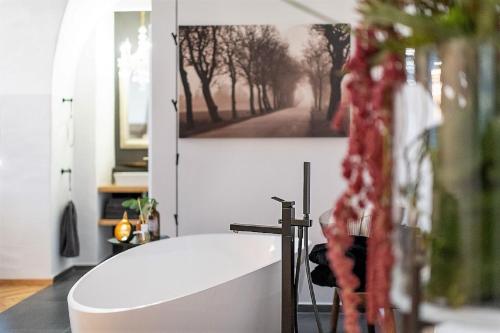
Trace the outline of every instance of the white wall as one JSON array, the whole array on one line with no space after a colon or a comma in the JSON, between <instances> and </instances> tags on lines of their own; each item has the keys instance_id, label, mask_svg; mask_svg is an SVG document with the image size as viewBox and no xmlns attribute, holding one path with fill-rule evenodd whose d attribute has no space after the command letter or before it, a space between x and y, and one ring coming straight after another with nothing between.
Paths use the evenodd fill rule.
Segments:
<instances>
[{"instance_id":1,"label":"white wall","mask_svg":"<svg viewBox=\"0 0 500 333\"><path fill-rule=\"evenodd\" d=\"M280 207L268 198L274 195L297 201L297 214L301 213L302 177L302 161L312 161L311 211L315 223L311 233L312 243L324 242L316 219L324 211L331 208L344 186L340 166L347 144L347 139L309 139L181 139L179 145L180 160L179 175L179 218L181 235L212 232L228 232L229 224L235 222L266 224L276 224L280 214ZM170 100L175 97L176 70L175 65L175 47L170 36L175 30L175 2L171 0L153 0L152 24L153 28L153 113L150 154L151 194L159 200L163 233L174 235L175 189L175 117ZM179 4L179 24L267 24L289 22L300 24L325 22L278 0L245 0L235 1L213 0L181 0ZM327 0L303 1L320 12L328 14L339 23L354 23L357 19L354 7L356 1ZM330 288L317 288L318 302L331 303L332 296ZM310 302L304 287L301 298L302 302Z\"/></svg>"},{"instance_id":2,"label":"white wall","mask_svg":"<svg viewBox=\"0 0 500 333\"><path fill-rule=\"evenodd\" d=\"M96 171L94 180L96 186L112 183L112 177L111 172L115 164L115 86L114 67L115 69L114 46L114 15L111 9L101 19L96 26L95 37L95 55L96 59L95 68L96 83L95 108L95 144L94 167ZM103 240L109 237L110 232L109 228L97 227L97 237L94 238L96 253L96 259L93 263L94 265L110 254L110 245ZM101 217L103 205L102 198L97 198L97 204L93 208L99 219ZM96 219L94 219L93 224L95 228ZM94 194L97 195L97 193L94 188Z\"/></svg>"},{"instance_id":3,"label":"white wall","mask_svg":"<svg viewBox=\"0 0 500 333\"><path fill-rule=\"evenodd\" d=\"M110 245L104 240L110 236L110 229L99 227L97 222L101 214L102 204L97 193L97 186L111 182L111 171L114 165L114 46L113 39L114 31L113 10L150 10L150 0L71 0L68 5L61 28L53 73L52 102L52 164L52 211L56 221L52 229L52 275L55 275L71 265L90 265L98 263L110 254ZM69 260L60 257L57 248L60 215L64 206L72 195L79 217L79 229L81 249L80 257ZM75 112L75 144L74 149L65 143L65 125L67 121L67 113L61 105L61 97L73 97ZM57 173L62 166L71 166L73 170L73 194L68 193L66 179ZM82 53L84 57L80 59Z\"/></svg>"},{"instance_id":4,"label":"white wall","mask_svg":"<svg viewBox=\"0 0 500 333\"><path fill-rule=\"evenodd\" d=\"M74 149L69 143L66 135L68 124L68 103L61 103L62 98L72 98L74 93L78 63L86 42L102 16L110 12L118 0L69 0L59 32L57 47L54 57L54 65L52 73L52 79L51 142L51 209L52 215L51 236L52 276L56 275L65 269L80 262L78 258L70 259L60 257L58 250L59 224L63 209L71 197L68 189L67 176L61 176L60 169L69 167L74 169L75 165L73 161ZM77 102L75 98L74 107Z\"/></svg>"},{"instance_id":5,"label":"white wall","mask_svg":"<svg viewBox=\"0 0 500 333\"><path fill-rule=\"evenodd\" d=\"M0 63L0 249L0 279L17 278L44 278L51 277L52 245L51 229L54 223L51 213L50 185L51 161L51 93L53 61L58 37L58 31L67 0L3 0L0 5L0 44L4 46Z\"/></svg>"},{"instance_id":6,"label":"white wall","mask_svg":"<svg viewBox=\"0 0 500 333\"><path fill-rule=\"evenodd\" d=\"M113 16L111 11L102 17L83 49L77 71L74 94L75 135L74 156L74 167L73 198L78 214L78 229L80 241L80 256L74 260L74 264L81 265L95 265L111 253L111 246L105 241L110 235L110 229L100 227L96 224L101 215L101 205L97 189L98 185L111 183L111 171L114 165L114 91Z\"/></svg>"},{"instance_id":7,"label":"white wall","mask_svg":"<svg viewBox=\"0 0 500 333\"><path fill-rule=\"evenodd\" d=\"M0 278L48 278L58 273L69 264L59 259L57 248L60 208L67 199L65 179L57 178L61 165L59 146L51 142L51 130L58 130L63 118L50 120L51 106L56 107L63 97L71 97L79 54L91 29L92 25L112 1L70 1L88 5L87 10L73 8L66 21L72 27L59 40L64 46L55 58L59 65L52 71L58 31L66 1L60 0L47 2L39 0L12 1L6 0L2 2L0 38L1 44L11 47L0 64L1 77L0 84L0 178L0 229ZM225 231L229 223L235 221L275 224L280 209L268 200L270 194L300 199L301 162L306 159L313 162L313 218L328 207L342 187L339 169L339 162L345 148L345 140L331 139L229 140L182 140L180 146L181 159L180 174L180 230L182 234ZM175 51L169 34L175 30L173 0L155 0L153 11L153 78L154 84L151 141L151 193L159 199L164 233L173 234L175 152L175 115L171 109L170 98L175 96ZM181 23L273 23L276 19L293 18L302 23L318 21L290 7L281 7L276 0L236 2L183 0L180 15ZM328 7L341 22L351 21L354 16L352 8L346 1L309 2ZM95 255L84 254L81 261L93 260ZM95 177L101 181L107 175L96 172ZM95 137L100 143L99 130L97 124ZM60 65L60 59L67 59L67 66ZM87 217L90 223L96 223L92 217ZM58 114L64 114L65 109L61 107ZM318 240L318 232L316 228L313 233ZM319 299L329 301L328 295ZM84 246L92 246L81 239ZM112 162L108 160L101 163L108 165ZM266 10L256 10L263 5ZM81 218L86 215L80 210ZM60 138L58 133L52 139Z\"/></svg>"},{"instance_id":8,"label":"white wall","mask_svg":"<svg viewBox=\"0 0 500 333\"><path fill-rule=\"evenodd\" d=\"M97 211L96 170L96 125L96 36L94 32L83 49L80 59L77 72L74 93L74 111L75 131L73 189L72 194L78 216L78 230L80 241L80 255L78 259L81 264L89 264L97 261L96 243L97 239L97 220L99 216Z\"/></svg>"},{"instance_id":9,"label":"white wall","mask_svg":"<svg viewBox=\"0 0 500 333\"><path fill-rule=\"evenodd\" d=\"M114 10L150 10L150 4L148 0L130 2L130 0L120 1L105 11L96 23L95 28L88 41L83 47L76 77L74 98L75 114L74 186L73 199L78 211L78 226L81 248L81 255L73 263L81 265L95 265L111 254L111 247L105 240L111 236L111 229L107 227L98 227L97 222L102 213L103 199L97 192L97 186L111 183L111 171L115 164L114 135L115 120L114 53Z\"/></svg>"},{"instance_id":10,"label":"white wall","mask_svg":"<svg viewBox=\"0 0 500 333\"><path fill-rule=\"evenodd\" d=\"M66 139L69 105L61 102L63 97L72 97L78 62L81 50L100 15L110 10L118 0L25 0L21 1L3 0L0 4L0 42L7 47L2 54L0 84L0 230L0 278L50 278L77 261L59 258L59 226L62 209L69 198L67 177L61 177L60 168L72 167L72 152Z\"/></svg>"}]
</instances>

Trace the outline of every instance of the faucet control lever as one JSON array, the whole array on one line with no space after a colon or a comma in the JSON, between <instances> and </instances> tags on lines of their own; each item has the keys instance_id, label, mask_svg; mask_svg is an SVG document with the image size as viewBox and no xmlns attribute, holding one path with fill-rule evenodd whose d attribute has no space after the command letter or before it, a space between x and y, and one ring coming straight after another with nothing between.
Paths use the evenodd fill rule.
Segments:
<instances>
[{"instance_id":1,"label":"faucet control lever","mask_svg":"<svg viewBox=\"0 0 500 333\"><path fill-rule=\"evenodd\" d=\"M285 200L275 196L274 196L272 197L271 198L271 199L277 201L281 203L286 201Z\"/></svg>"},{"instance_id":2,"label":"faucet control lever","mask_svg":"<svg viewBox=\"0 0 500 333\"><path fill-rule=\"evenodd\" d=\"M308 219L309 220L299 219L293 219L291 222L291 226L298 227L311 227L312 225L312 220ZM283 220L279 218L278 223L281 224L282 224Z\"/></svg>"},{"instance_id":3,"label":"faucet control lever","mask_svg":"<svg viewBox=\"0 0 500 333\"><path fill-rule=\"evenodd\" d=\"M271 199L281 203L283 208L293 208L295 204L295 201L287 201L278 197L274 196L270 198Z\"/></svg>"},{"instance_id":4,"label":"faucet control lever","mask_svg":"<svg viewBox=\"0 0 500 333\"><path fill-rule=\"evenodd\" d=\"M312 220L308 219L294 219L292 222L292 226L303 227L311 227L312 225Z\"/></svg>"}]
</instances>

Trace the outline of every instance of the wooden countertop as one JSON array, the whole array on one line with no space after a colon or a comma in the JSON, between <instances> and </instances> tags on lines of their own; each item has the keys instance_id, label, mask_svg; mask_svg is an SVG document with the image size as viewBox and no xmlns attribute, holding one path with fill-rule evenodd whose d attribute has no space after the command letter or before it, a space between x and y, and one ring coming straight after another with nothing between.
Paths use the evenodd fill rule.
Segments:
<instances>
[{"instance_id":1,"label":"wooden countertop","mask_svg":"<svg viewBox=\"0 0 500 333\"><path fill-rule=\"evenodd\" d=\"M122 220L120 219L101 219L97 222L101 226L114 226L120 222ZM136 225L138 222L138 220L133 219L129 219L129 221L132 225Z\"/></svg>"},{"instance_id":2,"label":"wooden countertop","mask_svg":"<svg viewBox=\"0 0 500 333\"><path fill-rule=\"evenodd\" d=\"M101 193L141 193L148 192L148 187L146 186L130 186L116 185L112 184L110 185L103 185L98 187L98 191Z\"/></svg>"}]
</instances>

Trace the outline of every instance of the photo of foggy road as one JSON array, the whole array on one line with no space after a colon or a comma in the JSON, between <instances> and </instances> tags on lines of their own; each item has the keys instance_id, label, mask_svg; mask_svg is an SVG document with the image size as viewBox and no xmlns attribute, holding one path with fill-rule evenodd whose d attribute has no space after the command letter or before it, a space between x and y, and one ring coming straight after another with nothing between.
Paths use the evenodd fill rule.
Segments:
<instances>
[{"instance_id":1,"label":"photo of foggy road","mask_svg":"<svg viewBox=\"0 0 500 333\"><path fill-rule=\"evenodd\" d=\"M297 137L347 137L348 121L340 128L333 129L331 124L341 98L341 83L343 76L343 68L350 50L350 26L346 24L330 25L311 25L289 26L265 25L217 26L181 26L179 30L179 82L180 138Z\"/></svg>"}]
</instances>

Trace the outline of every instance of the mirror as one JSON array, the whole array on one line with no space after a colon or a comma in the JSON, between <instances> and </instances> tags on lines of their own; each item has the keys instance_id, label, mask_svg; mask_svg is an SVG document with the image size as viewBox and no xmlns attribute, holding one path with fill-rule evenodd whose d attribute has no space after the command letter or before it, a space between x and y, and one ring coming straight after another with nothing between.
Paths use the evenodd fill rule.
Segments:
<instances>
[{"instance_id":1,"label":"mirror","mask_svg":"<svg viewBox=\"0 0 500 333\"><path fill-rule=\"evenodd\" d=\"M151 62L150 19L150 12L115 12L115 33L116 93L115 104L118 110L117 115L119 119L117 123L119 128L119 145L121 149L146 149L148 145L148 120L150 109L151 81L150 66Z\"/></svg>"}]
</instances>

